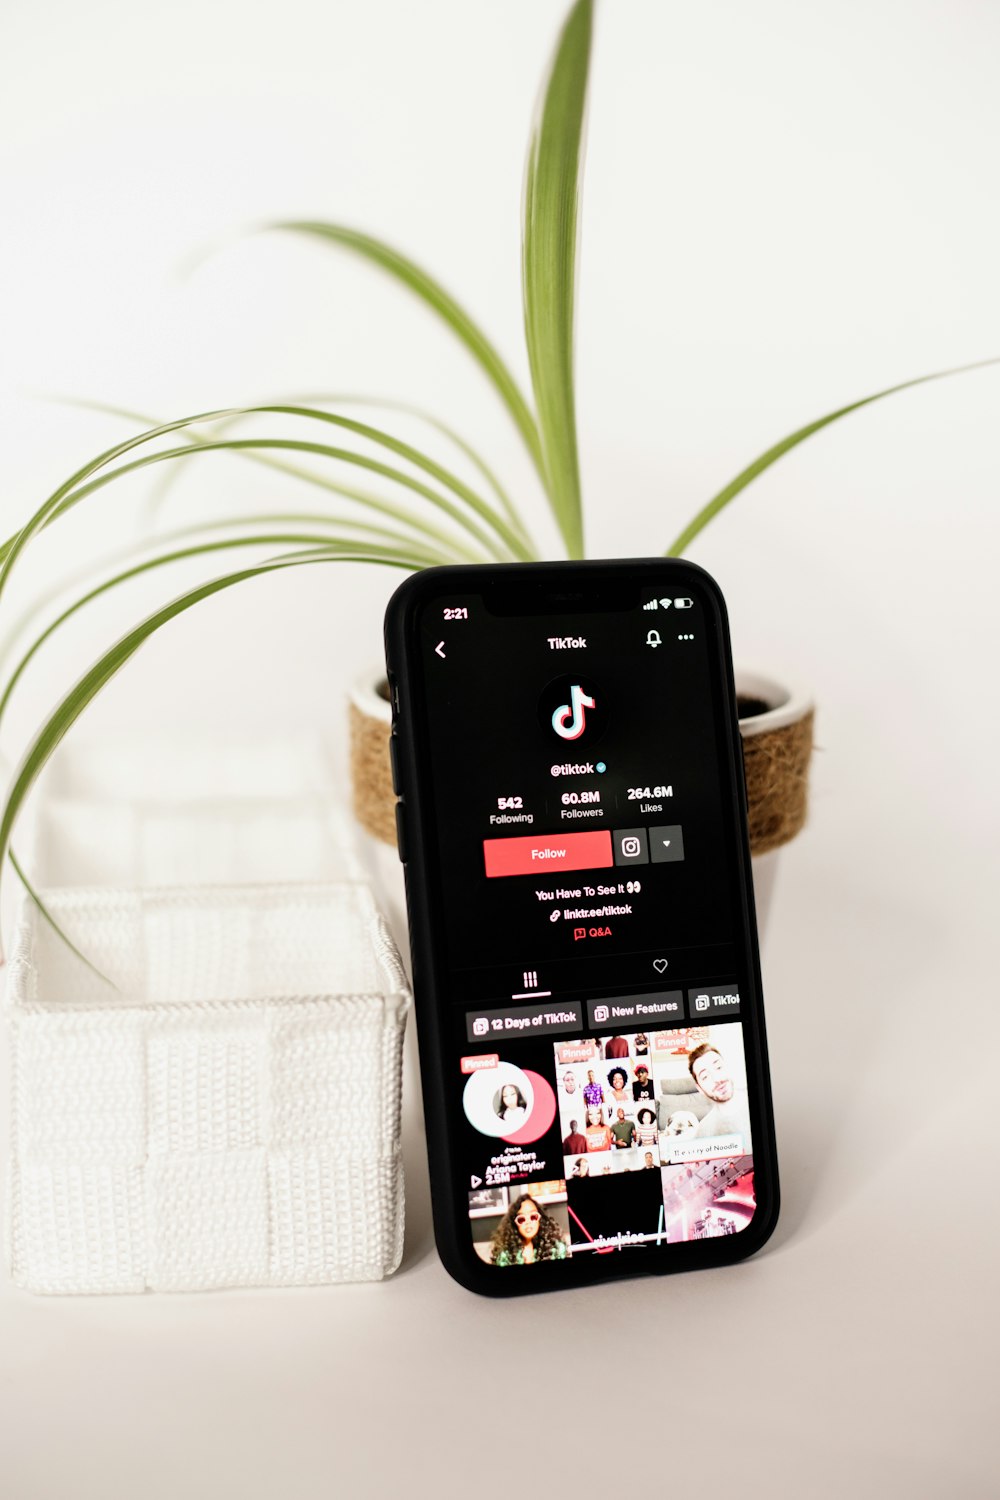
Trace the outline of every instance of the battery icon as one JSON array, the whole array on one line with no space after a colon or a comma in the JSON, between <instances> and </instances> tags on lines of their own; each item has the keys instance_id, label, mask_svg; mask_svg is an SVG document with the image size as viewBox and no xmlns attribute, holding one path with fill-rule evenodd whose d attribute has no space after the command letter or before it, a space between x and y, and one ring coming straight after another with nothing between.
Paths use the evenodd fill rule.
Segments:
<instances>
[{"instance_id":1,"label":"battery icon","mask_svg":"<svg viewBox=\"0 0 1000 1500\"><path fill-rule=\"evenodd\" d=\"M673 601L675 609L687 609L693 607L693 600L690 598L678 598Z\"/></svg>"}]
</instances>

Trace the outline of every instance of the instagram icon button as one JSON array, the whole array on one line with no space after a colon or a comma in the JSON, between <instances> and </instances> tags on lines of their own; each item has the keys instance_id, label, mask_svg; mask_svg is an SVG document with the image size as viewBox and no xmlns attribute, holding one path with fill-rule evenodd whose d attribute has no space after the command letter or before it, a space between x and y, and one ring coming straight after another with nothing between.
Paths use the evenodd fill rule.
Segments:
<instances>
[{"instance_id":1,"label":"instagram icon button","mask_svg":"<svg viewBox=\"0 0 1000 1500\"><path fill-rule=\"evenodd\" d=\"M601 1004L596 1004L593 1009L593 1023L597 1026L608 1021L610 1013L608 1006Z\"/></svg>"}]
</instances>

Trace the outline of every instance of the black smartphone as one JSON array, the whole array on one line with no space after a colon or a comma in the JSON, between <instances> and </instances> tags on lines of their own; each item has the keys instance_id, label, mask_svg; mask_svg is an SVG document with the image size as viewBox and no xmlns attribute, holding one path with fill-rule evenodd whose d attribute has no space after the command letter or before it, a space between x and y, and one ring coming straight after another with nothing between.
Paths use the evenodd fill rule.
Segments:
<instances>
[{"instance_id":1,"label":"black smartphone","mask_svg":"<svg viewBox=\"0 0 1000 1500\"><path fill-rule=\"evenodd\" d=\"M386 634L399 849L405 868L417 1022L436 1240L445 1267L461 1284L482 1294L505 1295L730 1263L757 1251L776 1225L778 1188L740 744L725 605L715 581L686 561L640 560L435 568L408 578L388 604Z\"/></svg>"}]
</instances>

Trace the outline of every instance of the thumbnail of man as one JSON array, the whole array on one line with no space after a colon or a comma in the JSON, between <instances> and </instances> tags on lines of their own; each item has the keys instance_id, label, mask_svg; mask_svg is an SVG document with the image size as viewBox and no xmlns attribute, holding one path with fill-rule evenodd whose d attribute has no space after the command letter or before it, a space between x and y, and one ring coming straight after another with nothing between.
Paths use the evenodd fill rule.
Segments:
<instances>
[{"instance_id":1,"label":"thumbnail of man","mask_svg":"<svg viewBox=\"0 0 1000 1500\"><path fill-rule=\"evenodd\" d=\"M698 1088L711 1102L711 1106L698 1125L695 1135L700 1138L721 1136L739 1132L745 1142L749 1142L750 1134L746 1090L734 1080L731 1070L719 1049L710 1042L704 1042L693 1049L688 1058L689 1071Z\"/></svg>"},{"instance_id":2,"label":"thumbnail of man","mask_svg":"<svg viewBox=\"0 0 1000 1500\"><path fill-rule=\"evenodd\" d=\"M587 1073L587 1082L583 1088L583 1098L587 1106L599 1107L603 1104L604 1092L601 1084L596 1081L594 1069L590 1069Z\"/></svg>"},{"instance_id":3,"label":"thumbnail of man","mask_svg":"<svg viewBox=\"0 0 1000 1500\"><path fill-rule=\"evenodd\" d=\"M635 1123L626 1117L625 1108L617 1107L616 1116L611 1125L612 1144L615 1149L627 1149L633 1146L637 1139Z\"/></svg>"},{"instance_id":4,"label":"thumbnail of man","mask_svg":"<svg viewBox=\"0 0 1000 1500\"><path fill-rule=\"evenodd\" d=\"M654 1088L650 1076L648 1066L640 1062L635 1066L636 1079L632 1086L633 1100L654 1100Z\"/></svg>"}]
</instances>

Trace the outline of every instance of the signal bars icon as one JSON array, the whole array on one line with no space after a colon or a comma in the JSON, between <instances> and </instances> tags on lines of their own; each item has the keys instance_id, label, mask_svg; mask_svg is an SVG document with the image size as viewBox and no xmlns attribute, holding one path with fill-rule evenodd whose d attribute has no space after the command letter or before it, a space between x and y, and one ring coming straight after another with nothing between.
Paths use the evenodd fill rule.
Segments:
<instances>
[{"instance_id":1,"label":"signal bars icon","mask_svg":"<svg viewBox=\"0 0 1000 1500\"><path fill-rule=\"evenodd\" d=\"M670 607L673 601L669 598L654 598L643 605L644 610L656 610L660 608L666 609Z\"/></svg>"}]
</instances>

